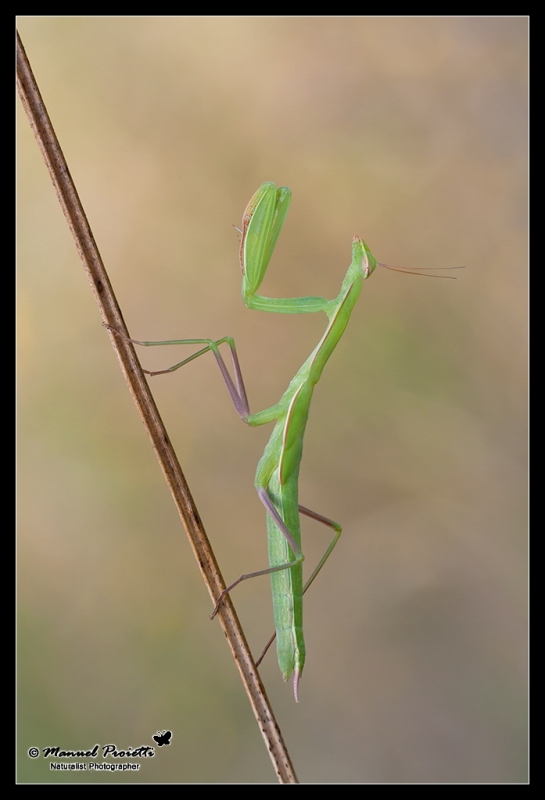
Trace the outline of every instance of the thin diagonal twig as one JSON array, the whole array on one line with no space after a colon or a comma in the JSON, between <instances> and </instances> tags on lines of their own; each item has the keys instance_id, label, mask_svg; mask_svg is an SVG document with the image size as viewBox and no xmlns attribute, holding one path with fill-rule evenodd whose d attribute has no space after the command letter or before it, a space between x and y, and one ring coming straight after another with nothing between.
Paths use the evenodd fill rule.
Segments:
<instances>
[{"instance_id":1,"label":"thin diagonal twig","mask_svg":"<svg viewBox=\"0 0 545 800\"><path fill-rule=\"evenodd\" d=\"M128 332L95 241L20 39L17 33L17 74L19 94L47 166L59 200L93 290L105 324L129 337ZM110 334L110 338L134 401L147 431L180 515L213 603L226 587L181 468L148 386L132 344L122 337ZM297 778L240 624L230 598L226 596L218 614L223 629L279 780L283 783L297 783Z\"/></svg>"}]
</instances>

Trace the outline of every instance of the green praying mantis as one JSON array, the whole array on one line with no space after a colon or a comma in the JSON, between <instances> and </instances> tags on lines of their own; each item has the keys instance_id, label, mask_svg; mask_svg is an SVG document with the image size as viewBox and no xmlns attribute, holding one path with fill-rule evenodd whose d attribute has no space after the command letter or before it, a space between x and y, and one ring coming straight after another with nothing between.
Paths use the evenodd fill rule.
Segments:
<instances>
[{"instance_id":1,"label":"green praying mantis","mask_svg":"<svg viewBox=\"0 0 545 800\"><path fill-rule=\"evenodd\" d=\"M377 265L413 274L424 274L424 270L405 270L378 263L361 237L354 236L352 244L352 261L345 276L338 296L330 301L321 297L269 298L256 294L264 277L291 202L291 189L266 182L256 191L244 212L240 234L240 259L243 301L248 308L276 313L295 314L324 312L328 319L326 330L316 347L295 375L278 403L258 413L251 414L234 340L227 336L216 341L208 339L187 339L152 342L129 340L143 346L182 345L204 345L200 350L168 369L146 373L152 376L172 372L210 351L214 354L237 413L246 424L253 427L273 422L275 426L256 471L255 484L258 495L266 510L269 568L242 575L218 596L211 618L216 615L225 596L244 580L263 575L270 575L275 625L275 632L258 661L257 666L276 636L278 663L285 682L293 675L293 688L296 702L306 654L303 632L303 596L323 567L338 541L343 529L338 523L299 504L298 481L305 431L314 389L327 362L343 334L362 289L363 283L374 271ZM333 539L307 582L303 585L300 513L334 529ZM228 344L234 375L234 382L219 349L222 344Z\"/></svg>"}]
</instances>

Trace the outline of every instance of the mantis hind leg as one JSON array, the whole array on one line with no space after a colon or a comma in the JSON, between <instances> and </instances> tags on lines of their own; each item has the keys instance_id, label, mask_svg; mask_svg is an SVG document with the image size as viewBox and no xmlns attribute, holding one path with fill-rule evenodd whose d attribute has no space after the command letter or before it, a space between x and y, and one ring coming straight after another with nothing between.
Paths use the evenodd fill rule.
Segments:
<instances>
[{"instance_id":1,"label":"mantis hind leg","mask_svg":"<svg viewBox=\"0 0 545 800\"><path fill-rule=\"evenodd\" d=\"M303 588L303 595L307 590L313 582L329 557L339 539L342 532L342 528L340 524L303 506L299 505L299 512L335 530L335 534L333 539L320 561ZM265 646L260 656L256 661L256 668L260 665L263 659L276 637L276 630Z\"/></svg>"},{"instance_id":2,"label":"mantis hind leg","mask_svg":"<svg viewBox=\"0 0 545 800\"><path fill-rule=\"evenodd\" d=\"M210 618L211 620L215 617L224 598L227 594L241 582L250 578L266 575L276 572L292 568L302 563L304 557L300 547L293 537L276 509L265 488L258 488L258 494L265 507L286 539L290 547L295 555L295 559L284 564L247 574L242 575L232 584L224 590L220 594ZM314 515L314 513L307 510L310 515ZM330 546L329 551L333 548ZM313 580L315 575L310 579ZM327 518L320 518L324 520Z\"/></svg>"},{"instance_id":3,"label":"mantis hind leg","mask_svg":"<svg viewBox=\"0 0 545 800\"><path fill-rule=\"evenodd\" d=\"M342 528L340 524L303 506L299 505L299 511L303 514L325 525L334 529L335 533L332 541L309 579L305 584L303 590L303 595L313 582L329 557L339 539L342 532Z\"/></svg>"}]
</instances>

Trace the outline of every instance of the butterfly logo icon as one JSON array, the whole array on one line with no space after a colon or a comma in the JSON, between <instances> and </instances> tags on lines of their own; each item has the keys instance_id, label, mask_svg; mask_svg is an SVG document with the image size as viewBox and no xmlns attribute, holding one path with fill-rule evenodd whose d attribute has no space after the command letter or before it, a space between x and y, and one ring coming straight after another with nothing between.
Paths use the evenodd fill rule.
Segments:
<instances>
[{"instance_id":1,"label":"butterfly logo icon","mask_svg":"<svg viewBox=\"0 0 545 800\"><path fill-rule=\"evenodd\" d=\"M173 733L169 730L164 730L162 731L158 731L157 734L152 737L159 747L161 747L164 745L170 745L170 741Z\"/></svg>"}]
</instances>

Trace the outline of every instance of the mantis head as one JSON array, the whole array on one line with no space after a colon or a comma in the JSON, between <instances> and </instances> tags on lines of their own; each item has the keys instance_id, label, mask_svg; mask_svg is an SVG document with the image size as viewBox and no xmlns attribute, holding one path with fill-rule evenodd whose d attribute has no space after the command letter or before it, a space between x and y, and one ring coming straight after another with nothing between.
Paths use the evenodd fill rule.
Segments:
<instances>
[{"instance_id":1,"label":"mantis head","mask_svg":"<svg viewBox=\"0 0 545 800\"><path fill-rule=\"evenodd\" d=\"M369 277L375 269L377 265L377 262L363 239L356 234L353 239L352 250L353 264L356 263L360 265L363 272L363 278L365 279Z\"/></svg>"}]
</instances>

